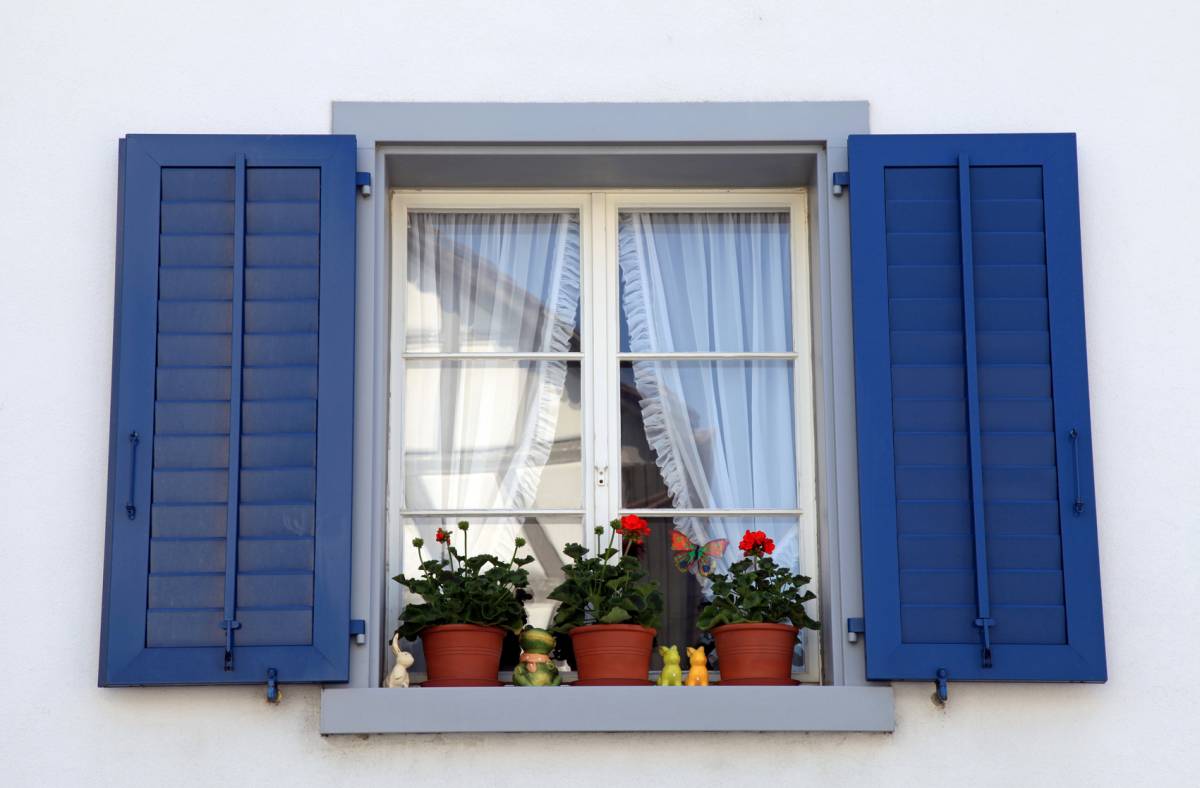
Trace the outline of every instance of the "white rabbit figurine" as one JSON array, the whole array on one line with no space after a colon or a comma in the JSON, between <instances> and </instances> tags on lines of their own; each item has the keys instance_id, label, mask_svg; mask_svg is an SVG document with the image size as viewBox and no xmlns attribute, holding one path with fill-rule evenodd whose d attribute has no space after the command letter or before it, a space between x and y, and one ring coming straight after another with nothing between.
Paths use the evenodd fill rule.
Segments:
<instances>
[{"instance_id":1,"label":"white rabbit figurine","mask_svg":"<svg viewBox=\"0 0 1200 788\"><path fill-rule=\"evenodd\" d=\"M412 654L400 649L400 634L396 633L391 640L390 647L395 657L395 664L386 680L385 685L389 688L406 688L410 686L407 668L413 666L414 658Z\"/></svg>"}]
</instances>

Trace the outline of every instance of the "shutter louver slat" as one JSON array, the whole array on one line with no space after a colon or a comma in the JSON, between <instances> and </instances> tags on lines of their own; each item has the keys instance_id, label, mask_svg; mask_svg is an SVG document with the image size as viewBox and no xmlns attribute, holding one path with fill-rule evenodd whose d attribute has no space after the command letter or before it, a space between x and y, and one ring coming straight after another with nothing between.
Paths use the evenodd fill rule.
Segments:
<instances>
[{"instance_id":1,"label":"shutter louver slat","mask_svg":"<svg viewBox=\"0 0 1200 788\"><path fill-rule=\"evenodd\" d=\"M1073 515L1073 474L1068 433L1075 428L1084 443L1088 421L1073 137L1068 135L852 136L850 154L856 374L859 426L860 498L868 675L875 679L934 679L943 668L952 680L1105 680L1094 514ZM980 619L988 619L993 665L983 658ZM1081 484L1090 498L1090 455L1081 449Z\"/></svg>"}]
</instances>

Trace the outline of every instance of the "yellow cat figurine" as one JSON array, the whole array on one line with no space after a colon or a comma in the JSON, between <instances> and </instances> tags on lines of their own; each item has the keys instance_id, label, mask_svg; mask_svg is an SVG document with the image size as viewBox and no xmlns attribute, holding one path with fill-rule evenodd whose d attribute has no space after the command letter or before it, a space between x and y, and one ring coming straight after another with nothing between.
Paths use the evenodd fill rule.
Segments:
<instances>
[{"instance_id":1,"label":"yellow cat figurine","mask_svg":"<svg viewBox=\"0 0 1200 788\"><path fill-rule=\"evenodd\" d=\"M658 682L658 686L682 686L682 673L680 663L680 656L676 646L660 646L658 650L664 663Z\"/></svg>"},{"instance_id":2,"label":"yellow cat figurine","mask_svg":"<svg viewBox=\"0 0 1200 788\"><path fill-rule=\"evenodd\" d=\"M686 686L709 686L707 663L707 658L703 647L692 648L688 646L687 653L690 661L690 665L686 682Z\"/></svg>"}]
</instances>

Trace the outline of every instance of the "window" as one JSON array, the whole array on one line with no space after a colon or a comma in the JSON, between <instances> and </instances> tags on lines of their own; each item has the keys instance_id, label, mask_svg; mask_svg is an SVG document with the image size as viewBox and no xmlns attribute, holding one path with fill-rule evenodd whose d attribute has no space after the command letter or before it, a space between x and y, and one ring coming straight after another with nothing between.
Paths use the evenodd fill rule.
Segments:
<instances>
[{"instance_id":1,"label":"window","mask_svg":"<svg viewBox=\"0 0 1200 788\"><path fill-rule=\"evenodd\" d=\"M400 191L393 192L392 392L389 434L388 578L416 563L411 541L464 518L472 521L471 549L500 553L520 534L537 560L530 567L535 598L527 606L532 624L546 626L555 607L545 596L562 578L562 547L573 540L588 544L591 526L631 512L650 519L654 535L641 555L667 598L660 643L702 643L694 622L707 582L677 570L670 559L670 533L677 528L695 542L729 541L720 569L737 559L736 545L745 529L766 530L780 546L775 557L816 579L806 208L804 191L469 193ZM797 648L795 676L813 682L819 678L819 639L810 636ZM386 616L395 623L405 603L400 586L389 583Z\"/></svg>"},{"instance_id":2,"label":"window","mask_svg":"<svg viewBox=\"0 0 1200 788\"><path fill-rule=\"evenodd\" d=\"M120 145L114 372L99 681L102 686L257 683L323 682L322 733L585 730L892 730L891 680L946 681L1104 681L1106 676L1092 468L1074 135L868 135L866 102L766 104L570 105L335 104L333 136L129 135ZM774 690L724 686L702 693L600 687L525 694L516 706L505 688L414 692L401 703L379 685L385 641L401 601L383 572L404 565L402 533L469 516L482 540L524 532L540 564L533 620L544 622L562 543L585 536L587 526L633 510L706 540L752 523L768 525L815 580L819 532L821 648L808 632L795 675L827 684ZM699 587L650 549L671 598L663 639L689 641ZM410 212L418 260L414 306L407 303ZM754 290L765 270L780 287Z\"/></svg>"}]
</instances>

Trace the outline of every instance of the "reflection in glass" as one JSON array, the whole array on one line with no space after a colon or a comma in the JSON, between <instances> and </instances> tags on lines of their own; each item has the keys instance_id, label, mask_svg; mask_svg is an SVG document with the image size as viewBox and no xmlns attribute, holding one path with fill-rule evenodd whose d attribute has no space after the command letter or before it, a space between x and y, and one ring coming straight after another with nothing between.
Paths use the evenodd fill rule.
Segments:
<instances>
[{"instance_id":1,"label":"reflection in glass","mask_svg":"<svg viewBox=\"0 0 1200 788\"><path fill-rule=\"evenodd\" d=\"M621 351L626 352L786 352L792 350L791 267L788 212L696 212L692 213L622 212L619 216L618 240L621 281Z\"/></svg>"},{"instance_id":2,"label":"reflection in glass","mask_svg":"<svg viewBox=\"0 0 1200 788\"><path fill-rule=\"evenodd\" d=\"M717 508L795 508L797 504L794 434L792 362L780 361L655 361L622 362L620 379L622 507L696 509Z\"/></svg>"},{"instance_id":3,"label":"reflection in glass","mask_svg":"<svg viewBox=\"0 0 1200 788\"><path fill-rule=\"evenodd\" d=\"M579 308L580 290L579 221L576 213L441 213L413 211L409 213L407 283L405 310L407 352L562 352L579 350Z\"/></svg>"},{"instance_id":4,"label":"reflection in glass","mask_svg":"<svg viewBox=\"0 0 1200 788\"><path fill-rule=\"evenodd\" d=\"M404 507L410 510L581 508L582 482L580 363L572 361L408 361L403 396L404 420Z\"/></svg>"},{"instance_id":5,"label":"reflection in glass","mask_svg":"<svg viewBox=\"0 0 1200 788\"><path fill-rule=\"evenodd\" d=\"M558 603L547 599L547 594L563 580L563 567L567 560L561 551L568 542L581 542L581 522L577 519L526 517L465 518L449 515L445 517L424 517L405 519L402 532L389 534L389 545L397 545L389 557L388 573L387 618L389 640L404 605L411 601L420 602L420 596L406 596L407 592L390 578L401 572L410 575L419 574L419 561L411 540L420 536L426 541L422 550L426 560L443 557L434 535L439 527L452 531L455 546L462 551L462 532L455 527L459 520L468 519L470 523L468 548L470 556L488 553L507 560L513 553L514 539L520 535L528 543L519 551L521 556L533 556L536 560L525 567L530 575L529 591L534 597L525 604L531 626L546 627ZM514 638L508 638L501 670L511 670L515 665L518 649ZM424 672L423 655L419 641L403 646L418 659L411 671ZM391 656L389 651L387 669L391 668Z\"/></svg>"}]
</instances>

